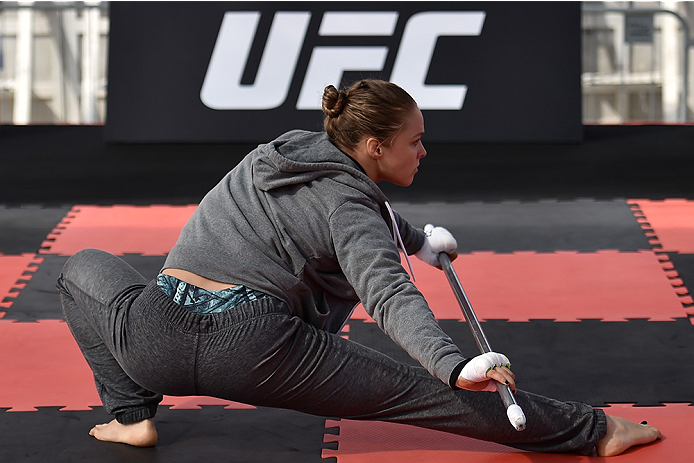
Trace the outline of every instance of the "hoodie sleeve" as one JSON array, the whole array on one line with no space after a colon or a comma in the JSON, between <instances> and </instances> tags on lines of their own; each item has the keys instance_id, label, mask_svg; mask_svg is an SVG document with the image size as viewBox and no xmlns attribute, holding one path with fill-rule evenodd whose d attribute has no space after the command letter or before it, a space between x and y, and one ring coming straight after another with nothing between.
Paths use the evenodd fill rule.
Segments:
<instances>
[{"instance_id":1,"label":"hoodie sleeve","mask_svg":"<svg viewBox=\"0 0 694 463\"><path fill-rule=\"evenodd\" d=\"M412 255L421 249L425 240L425 236L423 230L415 228L404 219L395 211L393 210L403 243L407 251L408 255Z\"/></svg>"},{"instance_id":2,"label":"hoodie sleeve","mask_svg":"<svg viewBox=\"0 0 694 463\"><path fill-rule=\"evenodd\" d=\"M391 233L385 221L372 202L365 200L345 203L334 211L330 219L330 231L339 264L367 312L384 332L433 375L449 385L453 374L465 360L458 348L440 327L422 294L411 281L400 261L400 254L393 241ZM408 252L417 250L417 230L406 224Z\"/></svg>"}]
</instances>

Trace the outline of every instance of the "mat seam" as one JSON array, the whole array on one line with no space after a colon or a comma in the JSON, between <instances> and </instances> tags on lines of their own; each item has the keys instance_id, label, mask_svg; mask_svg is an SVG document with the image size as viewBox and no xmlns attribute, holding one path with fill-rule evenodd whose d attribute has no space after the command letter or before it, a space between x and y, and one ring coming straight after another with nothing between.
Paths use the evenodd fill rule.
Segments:
<instances>
[{"instance_id":1,"label":"mat seam","mask_svg":"<svg viewBox=\"0 0 694 463\"><path fill-rule=\"evenodd\" d=\"M681 278L667 252L663 251L663 246L659 238L645 214L639 205L639 200L630 200L626 202L651 245L651 250L658 259L665 274L677 295L686 315L689 319L691 324L694 325L694 305L691 294Z\"/></svg>"},{"instance_id":2,"label":"mat seam","mask_svg":"<svg viewBox=\"0 0 694 463\"><path fill-rule=\"evenodd\" d=\"M20 293L27 285L38 269L39 265L43 262L44 258L35 253L21 253L23 254L12 255L0 254L0 256L12 257L13 256L20 256L27 257L32 256L31 259L26 266L21 272L20 277L9 287L9 292L16 293ZM0 319L4 319L7 314L7 311L1 309L10 309L19 294L15 296L7 296L0 301Z\"/></svg>"}]
</instances>

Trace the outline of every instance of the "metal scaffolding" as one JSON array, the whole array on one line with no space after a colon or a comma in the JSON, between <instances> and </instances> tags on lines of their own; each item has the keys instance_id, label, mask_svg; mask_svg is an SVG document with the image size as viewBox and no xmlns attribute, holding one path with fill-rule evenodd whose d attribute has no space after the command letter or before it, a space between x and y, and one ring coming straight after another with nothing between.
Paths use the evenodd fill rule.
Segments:
<instances>
[{"instance_id":1,"label":"metal scaffolding","mask_svg":"<svg viewBox=\"0 0 694 463\"><path fill-rule=\"evenodd\" d=\"M647 122L684 123L692 120L691 75L691 63L690 56L694 41L690 33L689 18L679 11L694 13L694 2L583 2L583 74L582 78L584 123L618 123Z\"/></svg>"},{"instance_id":2,"label":"metal scaffolding","mask_svg":"<svg viewBox=\"0 0 694 463\"><path fill-rule=\"evenodd\" d=\"M19 2L0 2L0 123L20 125L33 124L94 124L103 123L105 115L107 77L106 73L108 30L108 2L39 2L23 1Z\"/></svg>"}]
</instances>

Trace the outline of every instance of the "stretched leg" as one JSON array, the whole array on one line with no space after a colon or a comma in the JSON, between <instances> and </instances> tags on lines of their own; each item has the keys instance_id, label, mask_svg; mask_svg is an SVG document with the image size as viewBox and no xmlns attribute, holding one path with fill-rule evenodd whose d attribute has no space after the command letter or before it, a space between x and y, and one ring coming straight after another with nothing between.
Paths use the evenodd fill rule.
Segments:
<instances>
[{"instance_id":1,"label":"stretched leg","mask_svg":"<svg viewBox=\"0 0 694 463\"><path fill-rule=\"evenodd\" d=\"M93 373L97 389L106 411L116 416L117 424L126 425L153 418L162 396L145 389L133 381L123 369L118 361L128 354L128 347L125 326L129 323L130 308L146 284L146 280L123 260L105 252L91 249L80 252L68 259L57 283L64 314L71 331ZM156 430L154 436L139 443L145 445L156 441ZM98 437L104 434L94 427L91 434Z\"/></svg>"},{"instance_id":2,"label":"stretched leg","mask_svg":"<svg viewBox=\"0 0 694 463\"><path fill-rule=\"evenodd\" d=\"M198 357L197 378L201 393L256 405L289 408L312 414L357 419L390 421L445 431L534 451L594 454L597 442L606 434L607 423L603 413L584 404L560 402L520 391L516 396L528 419L527 430L517 432L508 422L504 408L497 394L484 392L454 391L421 368L412 368L358 344L316 329L295 317L278 315L250 318L239 329L201 344ZM267 304L267 299L254 303Z\"/></svg>"},{"instance_id":3,"label":"stretched leg","mask_svg":"<svg viewBox=\"0 0 694 463\"><path fill-rule=\"evenodd\" d=\"M622 453L632 446L647 444L651 443L661 438L661 434L659 430L651 426L644 424L638 424L620 417L615 417L607 416L607 431L606 435L597 445L597 454L600 456L614 456Z\"/></svg>"}]
</instances>

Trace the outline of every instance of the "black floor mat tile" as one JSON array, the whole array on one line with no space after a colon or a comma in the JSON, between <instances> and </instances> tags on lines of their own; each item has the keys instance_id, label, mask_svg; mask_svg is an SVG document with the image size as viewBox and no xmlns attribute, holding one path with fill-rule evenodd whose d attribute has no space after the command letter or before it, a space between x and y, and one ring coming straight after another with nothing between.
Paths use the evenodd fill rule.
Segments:
<instances>
[{"instance_id":1,"label":"black floor mat tile","mask_svg":"<svg viewBox=\"0 0 694 463\"><path fill-rule=\"evenodd\" d=\"M678 273L678 277L681 279L683 284L687 289L690 295L694 294L694 254L690 254L668 253L670 260L674 266L674 270Z\"/></svg>"},{"instance_id":2,"label":"black floor mat tile","mask_svg":"<svg viewBox=\"0 0 694 463\"><path fill-rule=\"evenodd\" d=\"M25 287L15 294L12 304L6 311L5 319L24 321L33 321L41 319L62 319L63 315L56 287L56 282L68 257L53 255L42 255L43 261L28 281ZM145 256L128 254L130 255L119 256L149 280L155 278L162 267L166 256Z\"/></svg>"},{"instance_id":3,"label":"black floor mat tile","mask_svg":"<svg viewBox=\"0 0 694 463\"><path fill-rule=\"evenodd\" d=\"M607 403L635 403L644 407L673 402L691 402L694 388L694 370L681 366L694 364L694 330L687 319L683 318L670 322L651 322L644 320L631 320L627 322L603 322L596 320L557 323L550 320L536 320L529 322L508 322L501 320L482 322L483 329L493 349L507 355L511 360L519 388L557 399L579 401L602 407ZM380 351L402 362L417 365L406 353L379 330L376 324L351 320L348 338ZM439 323L466 356L473 356L479 353L466 322L443 320Z\"/></svg>"},{"instance_id":4,"label":"black floor mat tile","mask_svg":"<svg viewBox=\"0 0 694 463\"><path fill-rule=\"evenodd\" d=\"M628 252L652 248L625 200L594 200L584 199L571 201L554 201L485 203L481 202L413 204L407 203L393 203L394 209L415 226L422 227L427 223L446 227L456 238L459 252L488 251L502 252L525 251L552 252L556 250L568 250L584 252L592 252L603 249L613 249Z\"/></svg>"},{"instance_id":5,"label":"black floor mat tile","mask_svg":"<svg viewBox=\"0 0 694 463\"><path fill-rule=\"evenodd\" d=\"M47 235L56 227L70 210L72 206L63 206L45 207L38 205L17 206L13 207L0 205L0 254L10 254L37 253Z\"/></svg>"},{"instance_id":6,"label":"black floor mat tile","mask_svg":"<svg viewBox=\"0 0 694 463\"><path fill-rule=\"evenodd\" d=\"M325 419L288 410L268 409L227 410L217 406L205 406L198 410L173 410L161 406L155 420L159 435L159 442L155 447L142 449L120 444L100 442L88 435L89 430L94 424L108 422L111 418L100 408L90 411L60 411L54 407L39 408L37 412L7 412L0 410L0 433L3 443L0 447L0 461L10 463L83 462L106 463L133 463L250 462L323 463L336 460L323 460L320 452L329 444L322 444L325 433Z\"/></svg>"}]
</instances>

